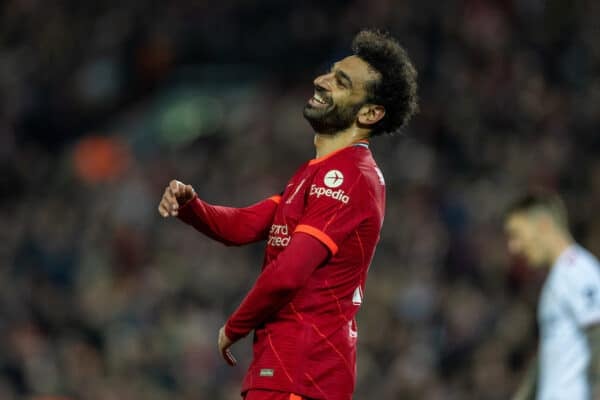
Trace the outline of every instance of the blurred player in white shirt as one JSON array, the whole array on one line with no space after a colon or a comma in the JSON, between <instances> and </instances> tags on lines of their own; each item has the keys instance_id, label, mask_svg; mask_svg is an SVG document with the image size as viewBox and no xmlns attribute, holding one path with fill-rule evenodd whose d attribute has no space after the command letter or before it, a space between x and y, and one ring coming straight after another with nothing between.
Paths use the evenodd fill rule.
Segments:
<instances>
[{"instance_id":1,"label":"blurred player in white shirt","mask_svg":"<svg viewBox=\"0 0 600 400\"><path fill-rule=\"evenodd\" d=\"M506 214L505 227L509 250L512 254L523 256L532 267L550 267L539 301L537 316L540 333L539 352L513 399L518 400L532 399L543 400L577 400L600 399L600 265L597 259L574 241L569 231L566 210L559 196L547 193L529 194L514 203Z\"/></svg>"}]
</instances>

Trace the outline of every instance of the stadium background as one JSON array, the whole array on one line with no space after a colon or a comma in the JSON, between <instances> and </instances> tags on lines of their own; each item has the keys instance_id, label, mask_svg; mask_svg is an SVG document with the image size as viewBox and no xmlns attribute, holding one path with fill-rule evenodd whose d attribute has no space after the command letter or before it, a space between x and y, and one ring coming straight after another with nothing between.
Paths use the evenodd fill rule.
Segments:
<instances>
[{"instance_id":1,"label":"stadium background","mask_svg":"<svg viewBox=\"0 0 600 400\"><path fill-rule=\"evenodd\" d=\"M371 269L363 309L359 314L360 337L358 399L506 399L514 389L535 346L534 306L542 275L508 259L502 235L501 211L511 198L532 185L558 189L566 198L576 239L600 256L600 158L599 27L600 3L593 1L526 0L402 1L380 0L283 2L230 0L149 2L125 0L106 5L77 1L7 0L0 5L0 222L0 400L50 396L89 400L235 399L251 350L248 338L233 348L242 365L234 369L227 367L216 352L216 332L251 284L260 266L262 245L232 250L211 242L175 220L162 220L155 210L165 185L173 177L193 184L200 196L216 204L245 205L280 191L297 166L313 155L311 132L300 111L312 91L311 79L349 51L350 38L363 26L388 29L406 46L420 73L421 111L402 137L373 139L373 149L388 182L388 208L381 242Z\"/></svg>"}]
</instances>

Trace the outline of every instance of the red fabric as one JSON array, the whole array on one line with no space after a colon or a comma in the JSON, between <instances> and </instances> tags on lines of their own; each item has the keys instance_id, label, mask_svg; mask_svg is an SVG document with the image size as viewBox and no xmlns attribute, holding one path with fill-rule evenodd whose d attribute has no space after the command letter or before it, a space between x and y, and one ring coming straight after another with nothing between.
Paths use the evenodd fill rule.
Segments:
<instances>
[{"instance_id":1,"label":"red fabric","mask_svg":"<svg viewBox=\"0 0 600 400\"><path fill-rule=\"evenodd\" d=\"M275 391L259 390L251 390L244 395L244 400L310 400L310 399L293 394L289 393Z\"/></svg>"},{"instance_id":2,"label":"red fabric","mask_svg":"<svg viewBox=\"0 0 600 400\"><path fill-rule=\"evenodd\" d=\"M289 302L294 296L306 283L316 268L323 264L329 256L327 248L320 241L309 235L302 233L297 233L292 236L289 246L264 268L250 291L236 311L227 322L225 330L227 337L235 342L245 336Z\"/></svg>"},{"instance_id":3,"label":"red fabric","mask_svg":"<svg viewBox=\"0 0 600 400\"><path fill-rule=\"evenodd\" d=\"M268 235L263 272L245 300L228 322L228 333L237 337L254 328L254 357L244 380L242 391L263 389L297 394L315 399L350 400L354 389L356 373L356 349L357 337L355 316L362 302L367 271L371 262L382 224L385 204L385 184L369 150L360 144L343 149L324 159L313 160L299 169L289 182L276 209ZM330 251L322 265L316 265L323 255L307 236L314 238Z\"/></svg>"},{"instance_id":4,"label":"red fabric","mask_svg":"<svg viewBox=\"0 0 600 400\"><path fill-rule=\"evenodd\" d=\"M245 208L236 208L210 205L196 197L187 203L179 210L178 217L184 222L194 227L199 231L212 238L227 245L242 245L266 239L280 196L274 196Z\"/></svg>"}]
</instances>

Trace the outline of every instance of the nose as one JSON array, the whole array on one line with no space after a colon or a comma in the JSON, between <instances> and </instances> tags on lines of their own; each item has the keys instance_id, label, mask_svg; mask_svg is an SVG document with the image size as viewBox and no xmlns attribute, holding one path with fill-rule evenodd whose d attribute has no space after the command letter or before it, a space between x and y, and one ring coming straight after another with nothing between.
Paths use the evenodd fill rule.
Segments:
<instances>
[{"instance_id":1,"label":"nose","mask_svg":"<svg viewBox=\"0 0 600 400\"><path fill-rule=\"evenodd\" d=\"M324 74L320 75L314 79L313 83L315 87L319 89L328 90L330 89L329 84L329 79L332 74L333 73L326 73L328 74Z\"/></svg>"}]
</instances>

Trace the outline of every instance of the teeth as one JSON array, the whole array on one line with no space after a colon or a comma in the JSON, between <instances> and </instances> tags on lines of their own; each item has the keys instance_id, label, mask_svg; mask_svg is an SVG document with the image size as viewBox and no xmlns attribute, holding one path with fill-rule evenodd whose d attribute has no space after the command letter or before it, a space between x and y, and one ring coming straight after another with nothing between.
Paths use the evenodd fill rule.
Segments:
<instances>
[{"instance_id":1,"label":"teeth","mask_svg":"<svg viewBox=\"0 0 600 400\"><path fill-rule=\"evenodd\" d=\"M317 94L316 93L313 97L318 103L323 104L328 104Z\"/></svg>"}]
</instances>

